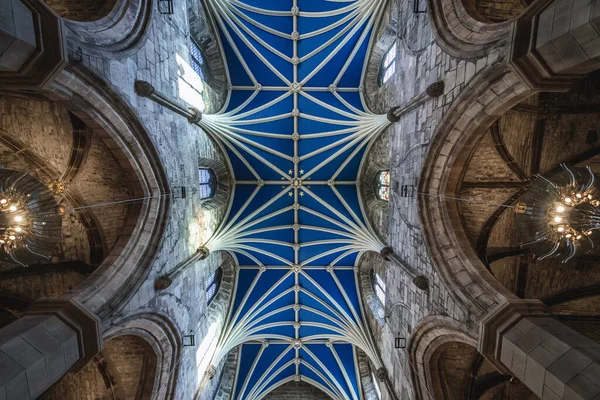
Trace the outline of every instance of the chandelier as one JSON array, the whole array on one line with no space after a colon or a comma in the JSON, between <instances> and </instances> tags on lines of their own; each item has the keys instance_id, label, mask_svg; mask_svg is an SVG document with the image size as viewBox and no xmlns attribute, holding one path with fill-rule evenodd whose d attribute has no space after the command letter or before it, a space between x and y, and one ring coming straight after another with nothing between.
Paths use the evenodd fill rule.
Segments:
<instances>
[{"instance_id":1,"label":"chandelier","mask_svg":"<svg viewBox=\"0 0 600 400\"><path fill-rule=\"evenodd\" d=\"M540 260L550 257L557 257L564 263L576 256L588 253L592 250L600 237L600 205L600 193L596 177L590 168L569 167L562 163L560 170L546 177L538 176L520 198L515 210L517 227L522 242L521 246L530 249Z\"/></svg>"},{"instance_id":2,"label":"chandelier","mask_svg":"<svg viewBox=\"0 0 600 400\"><path fill-rule=\"evenodd\" d=\"M26 172L21 172L0 168L0 261L14 263L24 266L37 262L50 259L50 255L62 237L62 220L59 207L49 189Z\"/></svg>"}]
</instances>

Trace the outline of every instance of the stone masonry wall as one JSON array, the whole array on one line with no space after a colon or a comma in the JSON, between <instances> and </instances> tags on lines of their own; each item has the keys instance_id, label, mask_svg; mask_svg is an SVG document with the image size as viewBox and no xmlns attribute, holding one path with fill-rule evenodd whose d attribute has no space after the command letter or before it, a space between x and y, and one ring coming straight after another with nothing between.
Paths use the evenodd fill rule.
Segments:
<instances>
[{"instance_id":1,"label":"stone masonry wall","mask_svg":"<svg viewBox=\"0 0 600 400\"><path fill-rule=\"evenodd\" d=\"M396 62L396 74L375 93L369 93L370 108L383 111L395 106L402 106L421 93L433 82L443 80L445 84L444 95L435 99L429 99L389 128L389 146L378 146L380 153L371 155L372 159L389 165L391 173L391 196L387 211L389 218L373 215L371 221L382 220L382 225L375 228L384 234L382 239L394 248L395 252L413 268L429 279L430 289L425 292L418 290L404 272L390 263L384 262L379 256L365 257L361 268L381 270L387 285L384 325L380 325L368 306L366 312L385 366L397 392L403 398L413 398L410 380L410 367L406 350L394 348L394 339L398 337L409 340L412 330L420 320L429 315L447 315L459 321L475 333L476 324L466 312L466 306L455 302L441 280L427 252L418 211L417 186L429 143L441 119L452 103L475 75L501 58L500 49L492 50L487 57L470 60L459 60L445 54L435 42L426 15L412 13L412 1L394 0L386 12L400 12L399 25L391 30L398 31L398 46ZM413 185L413 197L400 197L401 185ZM418 35L409 34L409 28L418 30ZM395 19L388 16L384 20L394 23ZM386 26L381 26L380 31L386 30Z\"/></svg>"},{"instance_id":2,"label":"stone masonry wall","mask_svg":"<svg viewBox=\"0 0 600 400\"><path fill-rule=\"evenodd\" d=\"M211 236L221 219L225 209L206 210L202 207L198 194L194 194L191 189L197 187L198 177L198 158L220 159L215 145L199 127L188 123L186 119L145 98L138 97L134 91L134 80L144 80L150 82L157 90L183 104L178 92L178 65L176 61L176 53L189 62L188 37L189 33L187 3L175 1L173 15L164 15L154 11L148 26L147 38L139 51L130 57L116 59L110 53L102 58L83 53L80 68L85 68L111 85L138 117L153 142L161 160L171 187L175 189L184 186L188 189L186 198L174 198L169 213L169 218L160 247L144 281L133 295L104 325L109 327L114 321L142 311L150 312L154 309L161 310L172 319L181 335L194 334L198 347L183 347L178 367L177 386L173 399L187 400L193 398L204 373L198 371L196 352L203 341L210 326L206 321L206 307L204 283L208 273L218 267L223 260L219 253L212 254L205 260L197 262L178 276L167 290L157 292L153 286L154 280L194 253L197 247Z\"/></svg>"},{"instance_id":3,"label":"stone masonry wall","mask_svg":"<svg viewBox=\"0 0 600 400\"><path fill-rule=\"evenodd\" d=\"M155 371L150 370L147 365L156 366L156 363L151 363L145 364L145 358L156 358L152 349L144 340L134 336L127 335L114 338L106 342L102 353L110 357L119 373L119 377L127 399L135 399L138 392L138 387L143 374L151 374Z\"/></svg>"},{"instance_id":4,"label":"stone masonry wall","mask_svg":"<svg viewBox=\"0 0 600 400\"><path fill-rule=\"evenodd\" d=\"M118 0L44 0L56 14L63 18L76 21L95 21L105 16L111 11Z\"/></svg>"}]
</instances>

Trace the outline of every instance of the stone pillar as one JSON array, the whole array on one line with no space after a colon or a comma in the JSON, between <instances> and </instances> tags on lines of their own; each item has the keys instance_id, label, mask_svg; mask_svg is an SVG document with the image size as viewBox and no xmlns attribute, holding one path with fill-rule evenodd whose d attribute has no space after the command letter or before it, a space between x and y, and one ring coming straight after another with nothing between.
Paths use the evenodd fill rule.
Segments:
<instances>
[{"instance_id":1,"label":"stone pillar","mask_svg":"<svg viewBox=\"0 0 600 400\"><path fill-rule=\"evenodd\" d=\"M0 87L6 90L32 90L36 91L44 88L60 73L67 63L67 45L63 21L41 0L0 0Z\"/></svg>"},{"instance_id":2,"label":"stone pillar","mask_svg":"<svg viewBox=\"0 0 600 400\"><path fill-rule=\"evenodd\" d=\"M511 52L511 66L533 90L562 91L569 90L576 81L588 73L600 68L600 0L577 0L573 1L553 0L536 0L513 25Z\"/></svg>"},{"instance_id":3,"label":"stone pillar","mask_svg":"<svg viewBox=\"0 0 600 400\"><path fill-rule=\"evenodd\" d=\"M34 303L30 312L16 321L0 329L0 399L16 399L23 400L36 399L67 372L82 367L100 351L102 346L100 327L100 319L86 310L73 300L61 299L48 299Z\"/></svg>"},{"instance_id":4,"label":"stone pillar","mask_svg":"<svg viewBox=\"0 0 600 400\"><path fill-rule=\"evenodd\" d=\"M534 393L542 399L597 399L600 394L600 345L559 322L548 314L542 303L536 300L514 300L507 303L483 321L481 325L479 351L502 372L512 375L522 382Z\"/></svg>"}]
</instances>

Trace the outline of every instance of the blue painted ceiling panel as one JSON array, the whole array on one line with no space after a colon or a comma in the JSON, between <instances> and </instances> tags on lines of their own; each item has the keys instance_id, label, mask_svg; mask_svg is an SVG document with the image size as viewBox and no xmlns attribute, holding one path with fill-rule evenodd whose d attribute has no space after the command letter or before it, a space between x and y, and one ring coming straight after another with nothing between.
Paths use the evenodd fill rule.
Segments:
<instances>
[{"instance_id":1,"label":"blue painted ceiling panel","mask_svg":"<svg viewBox=\"0 0 600 400\"><path fill-rule=\"evenodd\" d=\"M352 400L360 399L354 347L349 344L324 345L327 338L355 343L357 334L363 351L376 358L376 348L366 326L356 286L357 275L353 267L359 254L367 250L378 251L383 246L370 228L358 196L358 173L366 148L390 124L385 117L365 111L361 88L365 76L364 63L373 40L372 32L383 12L382 3L363 0L334 1L322 0L204 0L205 4L217 26L232 89L223 112L203 116L200 124L225 150L233 172L233 198L227 218L207 244L211 251L228 250L242 267L237 273L234 300L218 347L226 350L242 344L235 399L257 400L280 384L293 380L303 380L323 389L337 399ZM244 341L269 341L269 346L264 349L260 343L243 345Z\"/></svg>"}]
</instances>

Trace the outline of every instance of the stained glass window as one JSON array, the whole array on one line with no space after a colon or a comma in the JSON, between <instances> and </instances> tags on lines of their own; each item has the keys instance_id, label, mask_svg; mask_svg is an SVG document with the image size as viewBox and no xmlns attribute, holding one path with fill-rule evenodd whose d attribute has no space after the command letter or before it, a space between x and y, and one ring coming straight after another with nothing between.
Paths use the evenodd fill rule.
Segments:
<instances>
[{"instance_id":1,"label":"stained glass window","mask_svg":"<svg viewBox=\"0 0 600 400\"><path fill-rule=\"evenodd\" d=\"M389 201L390 187L389 189L390 183L390 171L381 171L377 176L376 183L375 192L378 198L385 201Z\"/></svg>"},{"instance_id":2,"label":"stained glass window","mask_svg":"<svg viewBox=\"0 0 600 400\"><path fill-rule=\"evenodd\" d=\"M215 271L213 272L205 282L206 296L207 304L209 304L214 298L217 292L221 282L222 272L222 268L220 267Z\"/></svg>"},{"instance_id":3,"label":"stained glass window","mask_svg":"<svg viewBox=\"0 0 600 400\"><path fill-rule=\"evenodd\" d=\"M372 281L373 289L377 297L382 305L386 305L385 304L386 284L385 283L381 277L376 273L372 271Z\"/></svg>"},{"instance_id":4,"label":"stained glass window","mask_svg":"<svg viewBox=\"0 0 600 400\"><path fill-rule=\"evenodd\" d=\"M396 57L396 43L394 43L386 53L381 66L380 69L379 81L380 85L385 84L394 74L396 70L396 65L395 61Z\"/></svg>"},{"instance_id":5,"label":"stained glass window","mask_svg":"<svg viewBox=\"0 0 600 400\"><path fill-rule=\"evenodd\" d=\"M190 49L191 61L191 65L195 72L199 75L202 80L205 80L203 69L202 70L203 64L203 58L200 50L195 41L191 40L189 45Z\"/></svg>"},{"instance_id":6,"label":"stained glass window","mask_svg":"<svg viewBox=\"0 0 600 400\"><path fill-rule=\"evenodd\" d=\"M200 199L206 199L212 197L216 181L214 174L211 169L203 168L199 168L199 183Z\"/></svg>"}]
</instances>

